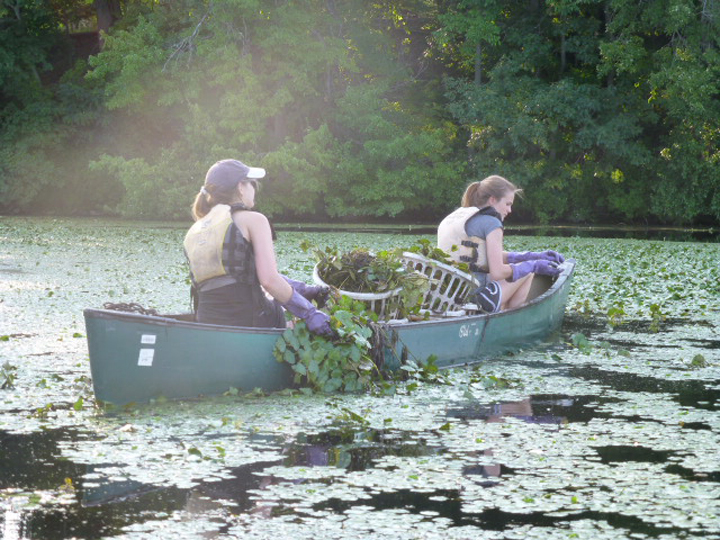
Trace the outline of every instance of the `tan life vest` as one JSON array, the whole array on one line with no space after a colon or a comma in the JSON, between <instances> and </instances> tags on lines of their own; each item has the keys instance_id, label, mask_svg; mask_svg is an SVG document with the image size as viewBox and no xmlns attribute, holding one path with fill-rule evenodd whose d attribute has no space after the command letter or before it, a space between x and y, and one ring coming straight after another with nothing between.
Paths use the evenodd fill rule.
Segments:
<instances>
[{"instance_id":1,"label":"tan life vest","mask_svg":"<svg viewBox=\"0 0 720 540\"><path fill-rule=\"evenodd\" d=\"M450 255L453 260L457 262L467 263L470 267L471 271L489 273L485 239L475 236L471 237L466 233L465 226L468 220L480 211L477 207L460 207L443 219L438 227L438 247Z\"/></svg>"},{"instance_id":2,"label":"tan life vest","mask_svg":"<svg viewBox=\"0 0 720 540\"><path fill-rule=\"evenodd\" d=\"M208 214L194 223L186 234L183 244L193 278L198 284L212 278L229 275L223 264L223 244L228 229L233 223L229 205L218 204L212 208Z\"/></svg>"}]
</instances>

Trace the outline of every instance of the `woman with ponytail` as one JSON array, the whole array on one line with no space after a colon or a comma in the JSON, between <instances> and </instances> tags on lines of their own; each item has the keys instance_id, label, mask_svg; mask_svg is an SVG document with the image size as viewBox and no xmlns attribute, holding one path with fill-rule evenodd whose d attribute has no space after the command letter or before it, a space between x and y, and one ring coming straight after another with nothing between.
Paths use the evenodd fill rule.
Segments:
<instances>
[{"instance_id":1,"label":"woman with ponytail","mask_svg":"<svg viewBox=\"0 0 720 540\"><path fill-rule=\"evenodd\" d=\"M473 182L467 188L462 198L460 207L445 218L438 227L438 247L448 253L455 261L467 263L481 285L472 298L483 311L491 313L520 306L526 301L535 274L554 276L560 273L558 265L564 262L563 255L549 249L540 253L532 252L506 252L503 248L503 221L511 213L515 195L523 191L503 177L492 175L479 182Z\"/></svg>"},{"instance_id":2,"label":"woman with ponytail","mask_svg":"<svg viewBox=\"0 0 720 540\"><path fill-rule=\"evenodd\" d=\"M271 226L266 216L253 210L260 180L267 174L263 168L250 167L237 160L228 159L217 162L208 170L204 183L196 197L192 209L195 222L186 235L183 246L190 266L191 277L198 299L196 317L198 322L235 326L266 327L286 327L284 309L305 321L310 331L321 334L331 334L329 316L313 306L312 299L322 305L327 297L326 289L288 279L278 272L274 250ZM269 300L264 291L274 299Z\"/></svg>"}]
</instances>

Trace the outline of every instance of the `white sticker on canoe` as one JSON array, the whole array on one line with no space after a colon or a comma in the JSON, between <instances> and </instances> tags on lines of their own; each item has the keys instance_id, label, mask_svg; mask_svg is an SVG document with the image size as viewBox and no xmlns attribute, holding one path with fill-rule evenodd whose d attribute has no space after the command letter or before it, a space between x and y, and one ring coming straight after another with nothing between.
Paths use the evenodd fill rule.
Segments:
<instances>
[{"instance_id":1,"label":"white sticker on canoe","mask_svg":"<svg viewBox=\"0 0 720 540\"><path fill-rule=\"evenodd\" d=\"M143 334L141 337L141 344L155 344L156 342L156 335L152 334Z\"/></svg>"},{"instance_id":2,"label":"white sticker on canoe","mask_svg":"<svg viewBox=\"0 0 720 540\"><path fill-rule=\"evenodd\" d=\"M154 355L155 349L140 349L138 360L138 366L152 366Z\"/></svg>"}]
</instances>

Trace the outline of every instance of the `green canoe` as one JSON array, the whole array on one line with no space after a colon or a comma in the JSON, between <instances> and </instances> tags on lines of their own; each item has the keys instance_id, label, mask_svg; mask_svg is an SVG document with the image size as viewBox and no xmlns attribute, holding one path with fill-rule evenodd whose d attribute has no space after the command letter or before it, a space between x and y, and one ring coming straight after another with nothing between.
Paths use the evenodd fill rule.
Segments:
<instances>
[{"instance_id":1,"label":"green canoe","mask_svg":"<svg viewBox=\"0 0 720 540\"><path fill-rule=\"evenodd\" d=\"M184 398L220 394L232 388L247 392L259 387L267 392L292 387L293 376L289 366L276 361L272 351L283 330L219 326L191 322L188 315L158 316L99 309L85 309L84 313L94 391L98 401L119 405L150 400L154 398ZM530 301L519 308L488 315L462 315L415 322L391 321L387 323L393 337L394 351L384 350L385 365L391 369L398 364L396 358L409 356L421 362L431 355L435 356L438 367L445 368L478 362L483 358L530 346L543 340L561 325L575 264L572 259L563 264L561 274L553 280L543 276L536 276Z\"/></svg>"}]
</instances>

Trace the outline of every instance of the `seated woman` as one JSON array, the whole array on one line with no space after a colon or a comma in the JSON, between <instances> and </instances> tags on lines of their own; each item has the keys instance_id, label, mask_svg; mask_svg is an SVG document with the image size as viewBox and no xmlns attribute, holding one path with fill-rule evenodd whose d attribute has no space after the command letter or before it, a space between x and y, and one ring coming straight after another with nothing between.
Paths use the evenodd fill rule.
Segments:
<instances>
[{"instance_id":1,"label":"seated woman","mask_svg":"<svg viewBox=\"0 0 720 540\"><path fill-rule=\"evenodd\" d=\"M331 334L329 316L316 308L310 301L323 295L323 289L284 278L277 270L271 227L267 218L262 214L252 210L258 189L258 181L265 176L265 169L245 166L241 161L229 159L217 162L207 172L204 184L196 198L192 209L195 222L184 237L184 250L190 266L191 278L198 297L196 320L203 323L255 327L286 327L283 308L305 321L310 331L321 334ZM263 289L273 297L273 301L264 294Z\"/></svg>"},{"instance_id":2,"label":"seated woman","mask_svg":"<svg viewBox=\"0 0 720 540\"><path fill-rule=\"evenodd\" d=\"M449 254L455 261L467 263L481 285L472 298L483 311L491 313L520 306L527 300L534 274L555 276L561 272L557 265L565 260L563 256L551 249L541 253L529 252L504 252L503 247L503 221L511 212L515 195L522 191L505 178L494 175L469 185L463 195L460 207L443 219L438 228L438 247Z\"/></svg>"}]
</instances>

